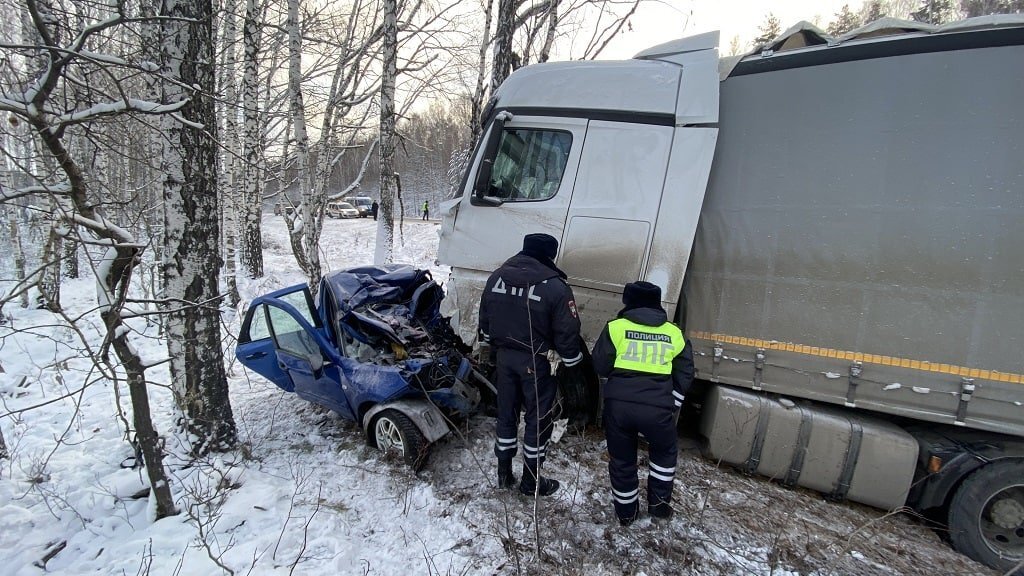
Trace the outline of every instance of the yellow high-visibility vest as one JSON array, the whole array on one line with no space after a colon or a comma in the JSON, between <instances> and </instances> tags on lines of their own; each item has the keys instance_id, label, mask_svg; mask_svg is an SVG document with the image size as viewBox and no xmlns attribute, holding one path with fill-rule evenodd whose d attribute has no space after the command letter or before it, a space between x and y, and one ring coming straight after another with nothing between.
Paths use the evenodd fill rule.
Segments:
<instances>
[{"instance_id":1,"label":"yellow high-visibility vest","mask_svg":"<svg viewBox=\"0 0 1024 576\"><path fill-rule=\"evenodd\" d=\"M686 344L681 330L669 321L655 327L638 324L623 317L608 323L609 336L616 352L614 367L640 372L656 374L672 374L672 360L682 352Z\"/></svg>"}]
</instances>

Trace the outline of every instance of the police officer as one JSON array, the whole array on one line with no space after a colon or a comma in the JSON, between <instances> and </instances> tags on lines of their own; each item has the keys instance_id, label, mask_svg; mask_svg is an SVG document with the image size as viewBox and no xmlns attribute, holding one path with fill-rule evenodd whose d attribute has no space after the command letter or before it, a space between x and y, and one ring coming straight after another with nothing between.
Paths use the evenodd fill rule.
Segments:
<instances>
[{"instance_id":1,"label":"police officer","mask_svg":"<svg viewBox=\"0 0 1024 576\"><path fill-rule=\"evenodd\" d=\"M523 440L524 464L519 489L523 494L548 496L558 490L559 482L539 475L552 429L552 410L557 384L545 354L552 349L559 354L568 369L577 369L583 358L579 336L580 324L572 291L566 281L566 276L554 263L558 247L557 239L547 234L529 234L524 238L522 251L509 259L489 277L481 299L479 325L482 348L493 346L496 354L496 380L498 412L494 450L498 460L498 488L511 488L517 482L512 470L512 461L517 452L519 411L525 409L525 431Z\"/></svg>"},{"instance_id":2,"label":"police officer","mask_svg":"<svg viewBox=\"0 0 1024 576\"><path fill-rule=\"evenodd\" d=\"M661 303L660 287L647 282L636 282L625 285L622 299L624 306L616 319L608 323L597 340L593 352L593 363L598 375L607 378L603 390L605 402L603 418L609 454L609 471L615 512L621 524L626 527L636 519L639 496L637 457L638 434L643 434L649 445L649 466L647 490L648 512L653 518L666 519L672 515L671 499L677 456L677 415L692 381L694 371L692 353L679 328L668 321Z\"/></svg>"}]
</instances>

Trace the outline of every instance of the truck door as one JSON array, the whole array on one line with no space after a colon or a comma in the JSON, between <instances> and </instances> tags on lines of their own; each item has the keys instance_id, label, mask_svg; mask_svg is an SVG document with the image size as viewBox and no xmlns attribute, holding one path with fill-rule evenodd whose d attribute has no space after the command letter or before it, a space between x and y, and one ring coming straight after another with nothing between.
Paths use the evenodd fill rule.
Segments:
<instances>
[{"instance_id":1,"label":"truck door","mask_svg":"<svg viewBox=\"0 0 1024 576\"><path fill-rule=\"evenodd\" d=\"M574 176L577 170L587 123L586 119L517 116L505 122L494 122L483 141L485 146L493 138L497 138L494 154L477 165L469 177L470 184L460 201L445 260L455 267L491 272L520 249L521 245L509 243L513 239L521 240L525 234L538 232L560 237L572 195ZM479 176L480 164L489 164L490 175L485 184L473 185ZM493 133L501 130L500 137Z\"/></svg>"},{"instance_id":2,"label":"truck door","mask_svg":"<svg viewBox=\"0 0 1024 576\"><path fill-rule=\"evenodd\" d=\"M674 127L670 125L590 120L575 186L580 192L573 197L561 242L558 264L566 272L573 287L585 335L595 338L603 325L621 308L620 296L626 283L643 279L657 219L673 141Z\"/></svg>"},{"instance_id":3,"label":"truck door","mask_svg":"<svg viewBox=\"0 0 1024 576\"><path fill-rule=\"evenodd\" d=\"M546 233L560 239L572 196L588 121L583 118L509 115L503 112L491 125L481 142L485 149L471 169L462 197L442 205L442 212L446 211L438 259L452 267L457 290L458 303L446 298L446 314L464 314L470 316L452 324L464 328L460 335L468 342L475 341L475 335L464 327L477 325L475 317L480 294L489 274L503 262L520 250L523 236L530 233Z\"/></svg>"}]
</instances>

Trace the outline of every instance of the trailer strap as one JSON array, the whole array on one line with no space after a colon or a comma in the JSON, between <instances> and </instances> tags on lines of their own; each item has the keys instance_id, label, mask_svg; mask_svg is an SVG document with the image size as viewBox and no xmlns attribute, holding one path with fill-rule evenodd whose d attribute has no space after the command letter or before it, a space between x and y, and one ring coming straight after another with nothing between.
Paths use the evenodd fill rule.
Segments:
<instances>
[{"instance_id":1,"label":"trailer strap","mask_svg":"<svg viewBox=\"0 0 1024 576\"><path fill-rule=\"evenodd\" d=\"M849 372L847 396L845 402L845 406L850 407L855 407L857 387L859 383L858 381L862 373L863 367L861 361L854 361L849 367Z\"/></svg>"},{"instance_id":2,"label":"trailer strap","mask_svg":"<svg viewBox=\"0 0 1024 576\"><path fill-rule=\"evenodd\" d=\"M762 387L763 370L765 365L766 354L764 348L758 348L755 354L755 371L752 390L759 391L763 388Z\"/></svg>"},{"instance_id":3,"label":"trailer strap","mask_svg":"<svg viewBox=\"0 0 1024 576\"><path fill-rule=\"evenodd\" d=\"M759 408L757 421L751 448L750 454L744 466L745 471L749 473L755 473L760 463L765 437L769 421L769 417L771 408L769 399L762 395L758 395Z\"/></svg>"},{"instance_id":4,"label":"trailer strap","mask_svg":"<svg viewBox=\"0 0 1024 576\"><path fill-rule=\"evenodd\" d=\"M863 437L863 426L858 422L850 421L851 431L850 438L843 466L836 488L830 496L832 498L836 500L844 500L849 492L851 482L858 460Z\"/></svg>"},{"instance_id":5,"label":"trailer strap","mask_svg":"<svg viewBox=\"0 0 1024 576\"><path fill-rule=\"evenodd\" d=\"M796 408L800 411L801 417L797 438L793 450L793 456L789 470L786 476L783 480L783 484L787 486L794 486L797 482L801 473L811 434L813 423L813 414L811 410L806 409L798 404Z\"/></svg>"},{"instance_id":6,"label":"trailer strap","mask_svg":"<svg viewBox=\"0 0 1024 576\"><path fill-rule=\"evenodd\" d=\"M973 395L976 390L976 386L973 378L961 378L961 390L959 396L959 401L954 425L964 425L967 413L968 405L971 400Z\"/></svg>"}]
</instances>

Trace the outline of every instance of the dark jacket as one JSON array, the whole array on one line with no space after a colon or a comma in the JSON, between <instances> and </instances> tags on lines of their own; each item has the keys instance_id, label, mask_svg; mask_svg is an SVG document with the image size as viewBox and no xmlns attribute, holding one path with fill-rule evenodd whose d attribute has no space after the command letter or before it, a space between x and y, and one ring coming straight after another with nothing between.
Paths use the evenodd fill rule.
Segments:
<instances>
[{"instance_id":1,"label":"dark jacket","mask_svg":"<svg viewBox=\"0 0 1024 576\"><path fill-rule=\"evenodd\" d=\"M687 342L682 352L673 359L672 373L667 375L646 373L614 367L616 352L606 324L593 348L593 364L598 375L607 378L603 390L604 398L626 401L668 408L679 408L682 399L692 384L694 368L691 345ZM667 321L666 312L659 308L636 308L622 311L619 315L633 322L647 326L660 326Z\"/></svg>"},{"instance_id":2,"label":"dark jacket","mask_svg":"<svg viewBox=\"0 0 1024 576\"><path fill-rule=\"evenodd\" d=\"M560 355L567 366L573 366L582 361L579 332L580 324L572 291L561 272L550 262L546 263L520 252L508 260L492 273L485 286L480 305L479 326L481 339L494 347L530 351L541 355L552 349Z\"/></svg>"}]
</instances>

